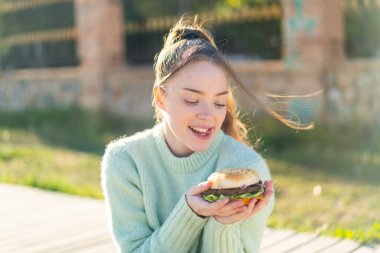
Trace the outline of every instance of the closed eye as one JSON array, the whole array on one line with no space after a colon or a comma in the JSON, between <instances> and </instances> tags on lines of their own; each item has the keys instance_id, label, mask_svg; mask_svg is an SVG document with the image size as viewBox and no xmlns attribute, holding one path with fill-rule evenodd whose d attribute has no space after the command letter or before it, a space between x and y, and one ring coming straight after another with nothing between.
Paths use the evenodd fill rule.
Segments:
<instances>
[{"instance_id":1,"label":"closed eye","mask_svg":"<svg viewBox=\"0 0 380 253\"><path fill-rule=\"evenodd\" d=\"M225 104L221 104L215 103L216 106L221 107L225 107L227 105Z\"/></svg>"},{"instance_id":2,"label":"closed eye","mask_svg":"<svg viewBox=\"0 0 380 253\"><path fill-rule=\"evenodd\" d=\"M184 99L184 100L186 104L190 104L193 105L198 103L198 101L191 101Z\"/></svg>"}]
</instances>

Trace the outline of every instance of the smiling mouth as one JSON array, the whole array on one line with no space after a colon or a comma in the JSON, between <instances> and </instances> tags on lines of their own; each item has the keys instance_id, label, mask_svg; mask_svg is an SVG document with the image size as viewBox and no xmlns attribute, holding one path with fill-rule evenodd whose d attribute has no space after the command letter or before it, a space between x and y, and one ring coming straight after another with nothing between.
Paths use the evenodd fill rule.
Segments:
<instances>
[{"instance_id":1,"label":"smiling mouth","mask_svg":"<svg viewBox=\"0 0 380 253\"><path fill-rule=\"evenodd\" d=\"M212 133L213 127L209 128L205 128L193 127L189 126L189 129L198 136L205 137L209 137Z\"/></svg>"}]
</instances>

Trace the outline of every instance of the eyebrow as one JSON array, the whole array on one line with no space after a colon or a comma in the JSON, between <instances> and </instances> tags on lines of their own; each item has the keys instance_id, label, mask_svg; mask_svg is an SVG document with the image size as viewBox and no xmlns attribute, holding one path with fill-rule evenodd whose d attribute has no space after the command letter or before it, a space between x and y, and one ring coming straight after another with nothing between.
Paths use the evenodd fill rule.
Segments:
<instances>
[{"instance_id":1,"label":"eyebrow","mask_svg":"<svg viewBox=\"0 0 380 253\"><path fill-rule=\"evenodd\" d=\"M205 93L199 90L188 88L182 88L185 90L199 94L203 94L202 95ZM219 96L228 94L228 91L224 91L222 92L218 93L214 96Z\"/></svg>"}]
</instances>

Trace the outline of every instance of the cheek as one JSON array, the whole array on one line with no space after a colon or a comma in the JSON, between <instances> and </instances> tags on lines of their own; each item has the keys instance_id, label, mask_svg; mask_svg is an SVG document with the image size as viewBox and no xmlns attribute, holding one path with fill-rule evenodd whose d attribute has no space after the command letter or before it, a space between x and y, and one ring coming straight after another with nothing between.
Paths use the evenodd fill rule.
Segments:
<instances>
[{"instance_id":1,"label":"cheek","mask_svg":"<svg viewBox=\"0 0 380 253\"><path fill-rule=\"evenodd\" d=\"M223 122L226 116L227 110L225 109L223 110L221 110L217 112L217 116L219 120Z\"/></svg>"},{"instance_id":2,"label":"cheek","mask_svg":"<svg viewBox=\"0 0 380 253\"><path fill-rule=\"evenodd\" d=\"M196 113L194 109L187 106L182 103L178 102L177 103L173 103L169 108L170 108L167 112L173 120L174 120L178 121L174 123L179 124L186 122L186 119L193 117Z\"/></svg>"}]
</instances>

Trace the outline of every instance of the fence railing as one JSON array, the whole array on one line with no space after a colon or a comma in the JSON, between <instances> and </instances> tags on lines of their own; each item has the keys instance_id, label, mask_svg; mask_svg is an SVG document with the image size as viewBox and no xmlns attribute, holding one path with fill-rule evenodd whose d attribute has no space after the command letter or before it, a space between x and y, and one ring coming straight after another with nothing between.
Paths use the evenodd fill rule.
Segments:
<instances>
[{"instance_id":1,"label":"fence railing","mask_svg":"<svg viewBox=\"0 0 380 253\"><path fill-rule=\"evenodd\" d=\"M76 52L76 46L77 32L74 21L74 9L73 0L9 0L0 2L0 63L2 69L35 68L47 67L76 66L78 63Z\"/></svg>"},{"instance_id":2,"label":"fence railing","mask_svg":"<svg viewBox=\"0 0 380 253\"><path fill-rule=\"evenodd\" d=\"M65 28L67 29L41 31L35 32L25 33L7 36L0 40L3 45L8 47L17 45L28 44L47 42L61 41L76 40L77 36L77 32L76 28Z\"/></svg>"},{"instance_id":3,"label":"fence railing","mask_svg":"<svg viewBox=\"0 0 380 253\"><path fill-rule=\"evenodd\" d=\"M76 42L78 36L74 20L74 0L2 0L0 4L0 63L2 69L26 68L60 66L73 66L78 65ZM282 9L280 1L271 0L264 4L247 7L237 8L232 11L225 12L211 11L198 14L199 19L207 21L219 47L229 56L250 59L281 59L282 43L281 31ZM380 0L345 0L345 44L346 54L349 58L364 57L380 57ZM127 61L132 64L151 63L162 46L164 36L172 25L177 22L181 15L151 16L135 18L128 18L129 13L125 13L126 17L124 26L126 54Z\"/></svg>"},{"instance_id":4,"label":"fence railing","mask_svg":"<svg viewBox=\"0 0 380 253\"><path fill-rule=\"evenodd\" d=\"M273 4L265 6L253 8L242 9L238 11L227 13L201 13L197 15L200 20L210 21L214 25L219 25L233 22L250 21L280 20L282 17L282 10L279 4ZM168 29L179 20L181 16L177 15L173 16L150 18L146 19L144 22L140 22L130 21L125 24L125 30L127 33L138 32L142 32L153 31L163 29Z\"/></svg>"},{"instance_id":5,"label":"fence railing","mask_svg":"<svg viewBox=\"0 0 380 253\"><path fill-rule=\"evenodd\" d=\"M0 13L15 12L21 10L33 8L37 7L42 6L67 2L71 2L74 0L8 0L10 1L6 1L0 2Z\"/></svg>"},{"instance_id":6,"label":"fence railing","mask_svg":"<svg viewBox=\"0 0 380 253\"><path fill-rule=\"evenodd\" d=\"M348 58L369 58L380 57L380 0L345 0L345 50Z\"/></svg>"},{"instance_id":7,"label":"fence railing","mask_svg":"<svg viewBox=\"0 0 380 253\"><path fill-rule=\"evenodd\" d=\"M281 59L281 47L282 43L281 32L282 9L280 3L273 3L259 6L241 9L225 13L219 13L215 12L198 14L199 20L207 22L210 26L209 28L213 34L218 45L225 53L231 57L236 57L248 59ZM158 53L162 45L164 35L167 33L169 28L179 20L180 15L175 15L171 16L148 18L138 21L126 21L125 25L126 43L126 58L129 63L136 64L152 63L155 54Z\"/></svg>"}]
</instances>

